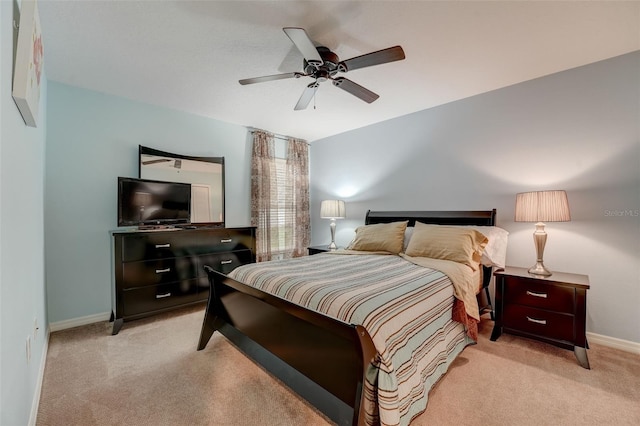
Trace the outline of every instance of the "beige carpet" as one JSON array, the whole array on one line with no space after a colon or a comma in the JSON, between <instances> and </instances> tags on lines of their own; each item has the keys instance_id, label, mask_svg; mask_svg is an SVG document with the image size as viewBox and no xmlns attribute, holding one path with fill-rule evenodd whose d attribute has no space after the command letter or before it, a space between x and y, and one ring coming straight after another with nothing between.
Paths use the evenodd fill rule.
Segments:
<instances>
[{"instance_id":1,"label":"beige carpet","mask_svg":"<svg viewBox=\"0 0 640 426\"><path fill-rule=\"evenodd\" d=\"M110 336L111 324L104 322L51 334L37 422L40 425L322 425L331 423L245 357L222 336L216 332L204 351L195 351L203 315L203 308L191 309L127 323L117 336ZM488 340L493 323L487 319L481 324L479 344L466 348L445 376L431 392L427 411L415 419L412 425L636 425L640 424L640 357L594 344L588 352L592 370L585 370L578 365L572 352L505 334L496 343Z\"/></svg>"}]
</instances>

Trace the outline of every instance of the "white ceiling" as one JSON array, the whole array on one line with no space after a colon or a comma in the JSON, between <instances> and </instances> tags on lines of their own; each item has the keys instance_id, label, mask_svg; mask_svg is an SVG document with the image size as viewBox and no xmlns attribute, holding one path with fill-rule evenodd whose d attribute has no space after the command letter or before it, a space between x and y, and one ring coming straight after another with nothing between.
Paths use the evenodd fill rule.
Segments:
<instances>
[{"instance_id":1,"label":"white ceiling","mask_svg":"<svg viewBox=\"0 0 640 426\"><path fill-rule=\"evenodd\" d=\"M152 1L38 0L45 51L45 73L50 80L296 137L311 141L488 91L640 49L640 2L588 1L584 2L472 1L464 2L438 1ZM287 26L304 27L315 42L331 48L342 60L400 44L406 53L406 60L357 70L342 75L381 95L373 104L366 103L325 81L306 111L292 111L309 78L291 79L241 86L240 79L302 70L302 56L281 29Z\"/></svg>"}]
</instances>

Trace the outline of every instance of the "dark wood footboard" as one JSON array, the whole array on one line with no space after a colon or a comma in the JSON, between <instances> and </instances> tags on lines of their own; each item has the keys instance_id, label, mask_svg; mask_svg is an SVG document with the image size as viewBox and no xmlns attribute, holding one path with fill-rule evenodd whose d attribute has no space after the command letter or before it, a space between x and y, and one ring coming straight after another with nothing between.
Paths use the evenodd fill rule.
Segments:
<instances>
[{"instance_id":1,"label":"dark wood footboard","mask_svg":"<svg viewBox=\"0 0 640 426\"><path fill-rule=\"evenodd\" d=\"M205 348L214 331L219 331L246 353L338 424L358 425L364 424L363 407L363 389L366 371L376 354L372 339L363 327L350 325L306 309L230 278L206 266L211 288L199 343L198 350Z\"/></svg>"}]
</instances>

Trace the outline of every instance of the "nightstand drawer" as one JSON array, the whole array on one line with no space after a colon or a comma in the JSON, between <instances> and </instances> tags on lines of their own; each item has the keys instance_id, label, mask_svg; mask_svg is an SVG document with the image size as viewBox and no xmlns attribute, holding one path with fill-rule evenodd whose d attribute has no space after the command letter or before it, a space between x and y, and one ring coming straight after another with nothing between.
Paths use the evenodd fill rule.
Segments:
<instances>
[{"instance_id":1,"label":"nightstand drawer","mask_svg":"<svg viewBox=\"0 0 640 426\"><path fill-rule=\"evenodd\" d=\"M548 285L526 280L521 278L505 277L504 296L506 304L517 304L565 313L574 313L574 308L575 292L574 288L554 285Z\"/></svg>"},{"instance_id":2,"label":"nightstand drawer","mask_svg":"<svg viewBox=\"0 0 640 426\"><path fill-rule=\"evenodd\" d=\"M513 304L509 304L504 307L503 318L503 323L504 327L539 336L558 340L562 340L570 342L574 340L574 315L563 314L525 306Z\"/></svg>"}]
</instances>

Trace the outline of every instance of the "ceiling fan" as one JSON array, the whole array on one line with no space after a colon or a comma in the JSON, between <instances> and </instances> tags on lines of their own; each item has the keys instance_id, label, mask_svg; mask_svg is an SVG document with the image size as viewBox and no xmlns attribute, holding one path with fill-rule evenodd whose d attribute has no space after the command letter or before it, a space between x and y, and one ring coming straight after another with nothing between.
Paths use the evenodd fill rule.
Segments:
<instances>
[{"instance_id":1,"label":"ceiling fan","mask_svg":"<svg viewBox=\"0 0 640 426\"><path fill-rule=\"evenodd\" d=\"M291 78L310 77L314 79L304 90L296 105L294 110L302 110L306 108L313 97L321 82L331 80L335 86L340 88L366 102L371 103L380 97L379 95L344 77L335 77L338 72L345 73L352 70L405 59L405 55L401 46L396 46L341 61L338 56L325 46L315 46L303 28L285 27L283 30L303 56L303 72L293 72L239 80L240 85L244 85Z\"/></svg>"}]
</instances>

